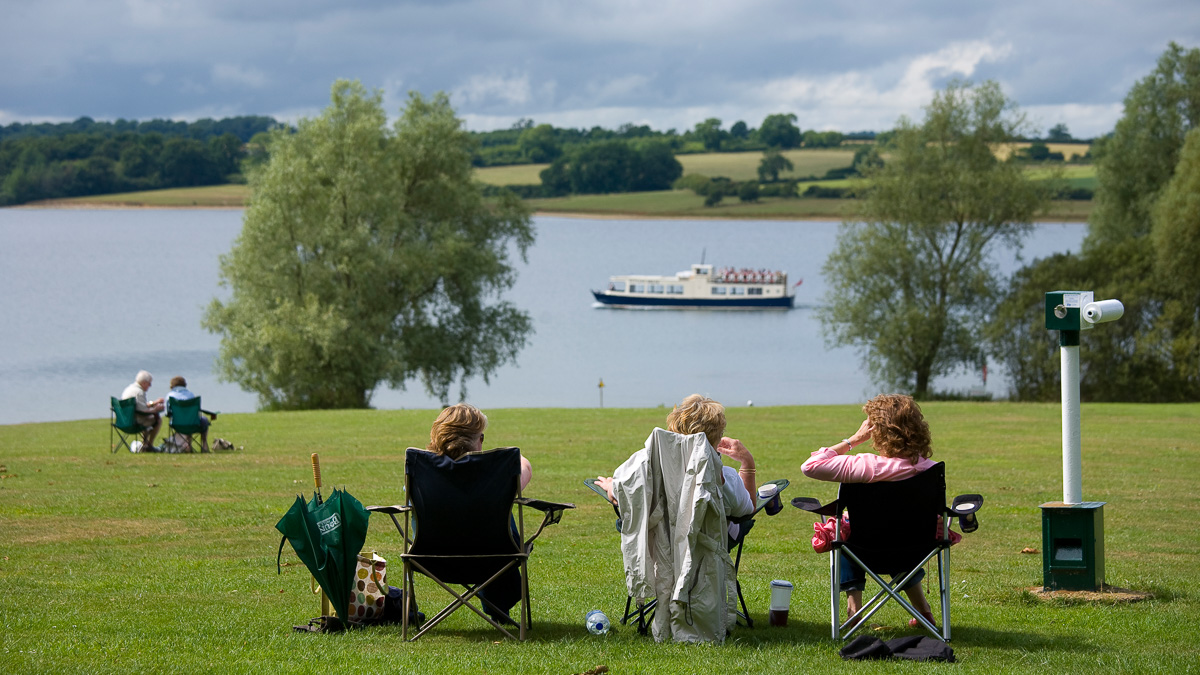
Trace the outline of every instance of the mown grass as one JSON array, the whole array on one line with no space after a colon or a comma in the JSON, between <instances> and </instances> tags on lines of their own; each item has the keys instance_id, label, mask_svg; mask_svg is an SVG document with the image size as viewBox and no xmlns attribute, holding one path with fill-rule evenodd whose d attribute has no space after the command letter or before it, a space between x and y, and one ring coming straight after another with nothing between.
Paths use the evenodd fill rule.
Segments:
<instances>
[{"instance_id":1,"label":"mown grass","mask_svg":"<svg viewBox=\"0 0 1200 675\"><path fill-rule=\"evenodd\" d=\"M0 672L474 672L577 673L604 663L615 673L707 673L918 670L915 664L842 663L828 634L826 559L810 549L811 519L789 506L775 518L760 518L743 554L741 581L758 628L737 630L724 646L658 645L626 628L604 637L589 636L581 624L584 611L600 607L613 616L623 607L622 569L612 511L581 484L583 478L613 471L667 415L663 408L639 410L490 409L489 443L519 445L536 467L529 495L579 504L542 536L531 564L535 624L525 645L502 640L464 611L415 644L403 644L394 625L335 635L296 635L290 627L318 613L317 599L308 594L308 573L287 548L282 575L275 573L276 523L298 492L311 492L310 452L320 452L327 486L343 487L367 504L402 501L402 448L425 443L433 411L355 411L222 415L213 432L246 447L233 455L110 455L106 420L0 426L0 668ZM1041 548L1039 504L1061 498L1060 414L1058 405L938 402L924 405L934 436L935 459L947 461L949 491L985 494L980 530L954 549L952 560L954 641L960 672L1188 672L1200 661L1200 644L1193 632L1200 617L1197 477L1200 473L1200 405L1084 405L1082 414L1084 498L1104 501L1107 583L1156 594L1154 599L1131 605L1039 602L1025 591L1041 582L1041 556L1021 554L1023 547ZM729 409L729 434L742 438L755 454L761 479L788 477L794 484L784 496L833 497L834 486L803 479L798 468L810 451L856 430L861 414L854 405ZM778 577L796 584L788 628L767 628L768 582ZM389 520L373 518L366 546L395 561L399 542ZM885 638L910 634L900 610L890 607L877 615ZM419 580L418 596L427 612L438 599L431 584Z\"/></svg>"}]
</instances>

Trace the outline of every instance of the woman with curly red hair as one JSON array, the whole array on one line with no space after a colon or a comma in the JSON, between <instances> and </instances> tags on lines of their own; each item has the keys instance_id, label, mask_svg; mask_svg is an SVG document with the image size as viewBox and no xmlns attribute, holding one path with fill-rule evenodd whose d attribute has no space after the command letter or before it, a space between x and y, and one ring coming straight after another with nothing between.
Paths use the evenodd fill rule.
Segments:
<instances>
[{"instance_id":1,"label":"woman with curly red hair","mask_svg":"<svg viewBox=\"0 0 1200 675\"><path fill-rule=\"evenodd\" d=\"M903 395L880 395L867 402L863 409L868 416L853 435L828 447L821 447L800 467L805 476L819 480L843 483L868 483L905 480L936 465L928 458L932 455L930 431L919 406L912 397ZM862 570L843 558L841 566L841 590L846 592L849 615L853 616L861 606L865 577ZM920 585L925 573L922 569L904 589L914 607L933 623L933 614ZM845 454L870 439L877 453ZM909 625L916 625L915 618Z\"/></svg>"}]
</instances>

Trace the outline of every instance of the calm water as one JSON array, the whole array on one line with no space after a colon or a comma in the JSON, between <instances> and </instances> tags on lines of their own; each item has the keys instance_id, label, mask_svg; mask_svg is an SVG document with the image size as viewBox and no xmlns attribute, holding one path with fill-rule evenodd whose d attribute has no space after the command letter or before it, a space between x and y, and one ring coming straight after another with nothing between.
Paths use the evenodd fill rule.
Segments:
<instances>
[{"instance_id":1,"label":"calm water","mask_svg":"<svg viewBox=\"0 0 1200 675\"><path fill-rule=\"evenodd\" d=\"M586 407L599 405L598 381L603 378L605 407L666 406L695 391L733 405L853 403L876 393L854 349L827 348L812 310L825 292L819 269L835 242L837 222L645 221L538 217L536 242L509 298L533 316L536 333L515 364L501 369L487 386L481 380L468 382L468 400L482 407ZM219 255L229 249L241 226L241 210L0 210L0 424L107 417L108 396L119 395L141 367L156 374L150 397L164 396L170 376L183 374L208 407L225 412L253 411L257 400L233 384L218 382L211 371L220 340L198 325L205 305L226 292L217 286ZM782 269L805 283L797 290L797 309L787 312L636 311L596 308L588 289L602 287L613 274L640 273L670 274L699 261L703 251L711 264ZM1042 224L1026 246L1027 257L1078 249L1085 227L1077 224ZM435 408L439 404L414 383L407 391L377 390L372 402L376 408ZM980 387L979 374L966 373L934 383L941 390ZM999 396L1005 392L1004 374L992 368L986 389ZM1000 264L1006 271L1016 267L1010 254Z\"/></svg>"}]
</instances>

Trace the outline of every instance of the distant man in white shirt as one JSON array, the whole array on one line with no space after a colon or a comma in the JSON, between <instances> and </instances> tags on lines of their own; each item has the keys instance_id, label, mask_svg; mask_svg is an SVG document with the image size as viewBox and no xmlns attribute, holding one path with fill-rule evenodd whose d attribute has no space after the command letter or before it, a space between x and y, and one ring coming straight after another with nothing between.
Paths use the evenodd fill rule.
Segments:
<instances>
[{"instance_id":1,"label":"distant man in white shirt","mask_svg":"<svg viewBox=\"0 0 1200 675\"><path fill-rule=\"evenodd\" d=\"M142 426L148 428L143 433L143 451L157 451L154 442L161 427L161 414L164 408L164 400L160 398L148 403L146 393L152 385L153 377L148 371L142 370L137 373L135 382L125 388L121 396L122 400L132 398L136 399L136 419Z\"/></svg>"}]
</instances>

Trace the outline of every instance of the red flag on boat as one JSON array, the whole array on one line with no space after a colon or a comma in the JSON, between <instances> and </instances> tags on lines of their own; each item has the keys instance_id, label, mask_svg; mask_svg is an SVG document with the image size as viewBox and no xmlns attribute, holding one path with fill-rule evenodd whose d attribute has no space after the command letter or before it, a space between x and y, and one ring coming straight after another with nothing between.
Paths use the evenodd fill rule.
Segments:
<instances>
[{"instance_id":1,"label":"red flag on boat","mask_svg":"<svg viewBox=\"0 0 1200 675\"><path fill-rule=\"evenodd\" d=\"M803 279L801 277L801 279L797 281L794 285L794 287L798 287L799 286L803 283Z\"/></svg>"}]
</instances>

